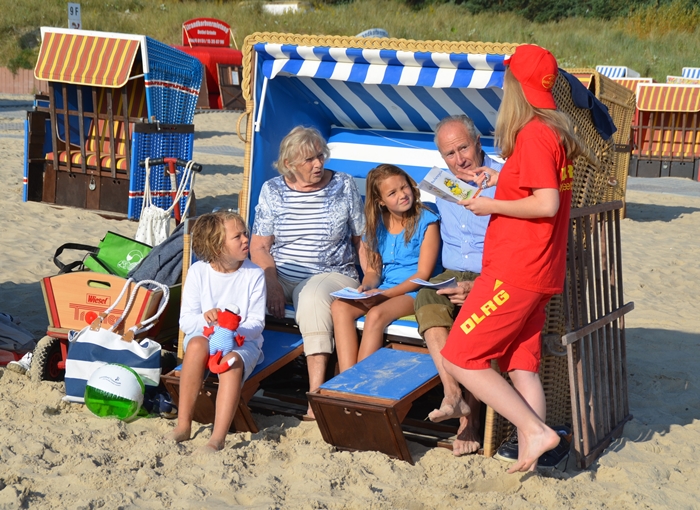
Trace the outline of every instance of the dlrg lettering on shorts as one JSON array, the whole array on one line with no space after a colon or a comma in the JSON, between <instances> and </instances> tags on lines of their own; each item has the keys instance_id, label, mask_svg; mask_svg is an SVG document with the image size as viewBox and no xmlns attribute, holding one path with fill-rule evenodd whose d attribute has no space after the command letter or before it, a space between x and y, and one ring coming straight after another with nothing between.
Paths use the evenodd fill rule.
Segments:
<instances>
[{"instance_id":1,"label":"dlrg lettering on shorts","mask_svg":"<svg viewBox=\"0 0 700 510\"><path fill-rule=\"evenodd\" d=\"M501 290L491 299L480 307L481 315L474 313L465 321L459 327L468 335L479 323L505 303L509 299L509 295L505 290ZM500 285L498 281L496 287Z\"/></svg>"}]
</instances>

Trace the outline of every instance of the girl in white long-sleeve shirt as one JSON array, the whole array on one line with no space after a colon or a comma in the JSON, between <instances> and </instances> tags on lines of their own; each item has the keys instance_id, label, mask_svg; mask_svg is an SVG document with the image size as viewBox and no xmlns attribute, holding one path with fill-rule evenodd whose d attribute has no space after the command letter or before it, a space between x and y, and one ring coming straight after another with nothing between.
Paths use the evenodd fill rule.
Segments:
<instances>
[{"instance_id":1,"label":"girl in white long-sleeve shirt","mask_svg":"<svg viewBox=\"0 0 700 510\"><path fill-rule=\"evenodd\" d=\"M248 260L248 233L244 220L237 214L225 211L203 215L197 219L192 231L193 250L199 261L194 263L188 271L184 286L181 306L180 327L186 335L184 343L185 354L181 373L178 421L177 426L165 437L179 442L190 439L194 405L203 381L206 364L209 358L209 342L203 332L204 328L216 323L219 312L233 304L238 307L241 320L236 332L245 339L242 346L235 345L232 352L223 357L222 363L235 358L230 370L219 374L219 379L214 426L210 440L202 449L208 453L222 449L239 401L242 384L262 359L262 351L266 296L265 280L263 270Z\"/></svg>"}]
</instances>

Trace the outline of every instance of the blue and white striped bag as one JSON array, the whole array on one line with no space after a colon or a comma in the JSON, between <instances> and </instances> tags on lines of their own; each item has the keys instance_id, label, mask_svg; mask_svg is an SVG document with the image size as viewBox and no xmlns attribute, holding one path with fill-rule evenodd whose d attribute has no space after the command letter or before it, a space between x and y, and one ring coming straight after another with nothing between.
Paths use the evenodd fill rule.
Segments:
<instances>
[{"instance_id":1,"label":"blue and white striped bag","mask_svg":"<svg viewBox=\"0 0 700 510\"><path fill-rule=\"evenodd\" d=\"M108 330L101 327L102 322L120 301L133 280L128 279L120 295L109 308L102 312L92 324L77 332L71 331L69 335L69 346L66 363L65 378L66 401L83 403L85 390L88 380L94 371L101 366L110 363L119 363L132 368L148 386L157 386L160 380L161 370L161 345L153 340L145 339L139 342L133 340L134 336L146 331L152 327L167 305L169 296L169 287L151 280L144 280L137 283L132 290L130 297L120 318ZM163 293L158 310L153 316L133 326L122 335L114 332L131 308L139 287L150 284L161 289Z\"/></svg>"}]
</instances>

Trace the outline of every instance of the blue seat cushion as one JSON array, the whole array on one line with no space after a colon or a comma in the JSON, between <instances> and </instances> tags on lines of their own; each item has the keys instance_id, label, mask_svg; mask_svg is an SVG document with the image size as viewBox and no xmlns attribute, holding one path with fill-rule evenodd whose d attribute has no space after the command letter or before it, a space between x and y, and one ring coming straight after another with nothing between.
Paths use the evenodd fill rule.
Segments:
<instances>
[{"instance_id":1,"label":"blue seat cushion","mask_svg":"<svg viewBox=\"0 0 700 510\"><path fill-rule=\"evenodd\" d=\"M256 366L250 377L254 376L261 371L276 362L289 353L298 347L303 343L301 336L298 334L283 332L265 330L263 334L264 339L262 351L264 357L263 361ZM181 372L182 368L181 364L174 369Z\"/></svg>"}]
</instances>

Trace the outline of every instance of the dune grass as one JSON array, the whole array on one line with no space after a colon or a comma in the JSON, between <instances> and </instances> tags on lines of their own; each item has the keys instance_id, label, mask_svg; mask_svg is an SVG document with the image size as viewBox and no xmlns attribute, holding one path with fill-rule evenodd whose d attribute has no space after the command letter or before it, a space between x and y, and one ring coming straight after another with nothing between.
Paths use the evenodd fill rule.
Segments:
<instances>
[{"instance_id":1,"label":"dune grass","mask_svg":"<svg viewBox=\"0 0 700 510\"><path fill-rule=\"evenodd\" d=\"M399 0L360 0L332 5L320 3L312 4L303 12L275 16L264 12L261 1L228 2L176 0L81 0L83 29L144 34L170 44L180 44L182 22L195 17L212 17L224 20L232 26L239 47L247 34L266 31L334 35L354 35L366 29L378 27L386 29L392 37L428 40L463 40L495 42L535 43L550 49L563 67L592 67L599 64L624 65L663 82L667 75L679 75L683 66L700 66L700 9L688 9L681 0L661 6L641 9L624 18L609 20L574 18L543 24L533 23L513 14L471 14L464 7L451 3L430 4L422 9L412 9ZM0 19L0 65L33 68L38 51L37 40L39 26L67 26L66 0L0 0L3 15Z\"/></svg>"}]
</instances>

